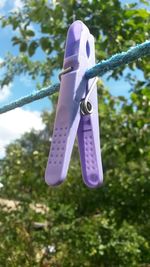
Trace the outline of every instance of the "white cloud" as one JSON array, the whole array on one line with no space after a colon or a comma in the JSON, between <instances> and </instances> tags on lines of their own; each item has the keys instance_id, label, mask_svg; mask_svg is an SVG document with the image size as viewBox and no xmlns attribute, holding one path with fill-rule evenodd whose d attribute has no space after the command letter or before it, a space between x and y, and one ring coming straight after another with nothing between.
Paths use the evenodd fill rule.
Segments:
<instances>
[{"instance_id":1,"label":"white cloud","mask_svg":"<svg viewBox=\"0 0 150 267\"><path fill-rule=\"evenodd\" d=\"M4 62L3 58L0 57L0 64Z\"/></svg>"},{"instance_id":2,"label":"white cloud","mask_svg":"<svg viewBox=\"0 0 150 267\"><path fill-rule=\"evenodd\" d=\"M20 78L20 82L22 83L27 87L31 87L32 89L33 85L33 80L27 75L21 75Z\"/></svg>"},{"instance_id":3,"label":"white cloud","mask_svg":"<svg viewBox=\"0 0 150 267\"><path fill-rule=\"evenodd\" d=\"M39 130L44 128L40 115L40 112L36 111L32 112L32 111L25 110L21 108L18 108L14 110L0 115L0 157L2 158L5 154L5 146L7 145L14 140L20 137L23 133L28 132L32 129Z\"/></svg>"},{"instance_id":4,"label":"white cloud","mask_svg":"<svg viewBox=\"0 0 150 267\"><path fill-rule=\"evenodd\" d=\"M23 8L24 5L22 0L15 0L13 3L13 7L11 11L18 11L18 10Z\"/></svg>"},{"instance_id":5,"label":"white cloud","mask_svg":"<svg viewBox=\"0 0 150 267\"><path fill-rule=\"evenodd\" d=\"M6 4L7 0L1 0L0 3L0 10L3 9Z\"/></svg>"},{"instance_id":6,"label":"white cloud","mask_svg":"<svg viewBox=\"0 0 150 267\"><path fill-rule=\"evenodd\" d=\"M16 12L23 8L24 4L24 1L22 0L0 0L0 15L3 15L1 16L8 14L8 12Z\"/></svg>"},{"instance_id":7,"label":"white cloud","mask_svg":"<svg viewBox=\"0 0 150 267\"><path fill-rule=\"evenodd\" d=\"M2 89L0 89L0 102L2 102L8 98L10 96L11 92L12 84L8 84L10 85L4 85Z\"/></svg>"}]
</instances>

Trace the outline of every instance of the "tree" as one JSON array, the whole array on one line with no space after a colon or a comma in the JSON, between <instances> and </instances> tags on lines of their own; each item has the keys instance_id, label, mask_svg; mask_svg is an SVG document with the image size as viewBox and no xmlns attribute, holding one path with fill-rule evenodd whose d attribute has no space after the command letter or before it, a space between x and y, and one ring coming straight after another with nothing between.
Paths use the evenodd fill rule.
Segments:
<instances>
[{"instance_id":1,"label":"tree","mask_svg":"<svg viewBox=\"0 0 150 267\"><path fill-rule=\"evenodd\" d=\"M39 133L31 132L7 147L6 156L1 162L0 167L1 179L4 185L1 197L15 200L16 208L8 210L8 208L3 206L0 218L1 223L0 248L0 265L9 267L16 266L49 266L60 267L77 266L102 267L113 266L126 267L147 267L150 263L150 201L149 197L150 191L150 120L149 66L146 59L130 65L131 69L135 65L143 71L146 81L139 81L128 75L132 90L130 100L121 97L113 97L101 84L99 90L99 112L101 131L101 142L105 182L102 188L94 190L89 190L83 185L76 144L67 180L59 189L48 188L42 179L49 149L49 136L52 132L54 114L43 114L43 120L45 124L45 129ZM96 46L98 59L101 59L120 50L124 50L132 44L144 41L145 32L149 32L149 11L140 8L136 5L122 6L119 1L67 1L56 2L56 6L51 5L44 1L25 1L25 8L18 14L12 14L7 18L3 18L3 25L12 24L15 30L19 26L20 32L18 44L22 53L15 58L9 55L11 61L6 63L8 71L1 84L11 81L15 75L24 71L30 74L33 78L37 75L42 75L44 79L43 84L47 83L54 69L60 68L63 54L62 48L65 40L66 28L72 21L73 16L84 20L97 39ZM33 35L27 33L29 26L33 22L39 25L42 35L36 42L36 46L41 46L44 51L51 49L44 62L33 62L30 51L35 41ZM119 78L123 71L124 67L115 70L112 74L114 78ZM49 43L46 49L46 39ZM24 40L24 49L21 44Z\"/></svg>"},{"instance_id":2,"label":"tree","mask_svg":"<svg viewBox=\"0 0 150 267\"><path fill-rule=\"evenodd\" d=\"M17 29L17 34L14 33L12 40L12 44L18 46L20 50L19 56L15 56L8 54L4 63L3 64L6 68L6 73L1 81L1 85L7 84L17 75L23 72L27 72L34 80L38 75L43 78L43 84L49 83L49 82L54 70L61 68L62 64L66 34L67 29L74 19L80 19L84 21L94 36L96 41L96 45L97 61L103 59L117 52L125 50L135 44L143 42L149 35L150 30L149 21L149 11L145 8L139 8L139 3L145 3L145 5L149 5L149 1L142 0L132 4L124 5L118 0L108 0L106 4L106 0L80 1L71 0L67 1L30 0L24 1L24 8L19 11L14 12L5 17L1 17L2 27L10 25L15 32ZM129 65L132 70L135 66L143 71L146 79L149 79L149 65L147 64L147 58ZM45 54L45 60L33 60L32 56L38 53L41 48ZM125 65L112 73L111 76L118 77L121 75Z\"/></svg>"}]
</instances>

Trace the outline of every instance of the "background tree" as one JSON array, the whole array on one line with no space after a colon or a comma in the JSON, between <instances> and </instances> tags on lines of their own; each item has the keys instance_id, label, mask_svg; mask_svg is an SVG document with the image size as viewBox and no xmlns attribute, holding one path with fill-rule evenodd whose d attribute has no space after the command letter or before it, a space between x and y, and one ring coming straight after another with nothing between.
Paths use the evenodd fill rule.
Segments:
<instances>
[{"instance_id":1,"label":"background tree","mask_svg":"<svg viewBox=\"0 0 150 267\"><path fill-rule=\"evenodd\" d=\"M30 132L7 147L5 158L0 161L0 168L1 180L4 186L1 190L2 199L14 199L15 207L9 208L3 201L0 218L1 224L0 247L0 265L10 267L18 266L66 267L70 266L109 267L117 266L122 267L148 267L150 263L150 144L149 136L150 132L150 93L149 89L150 75L148 59L144 58L128 66L130 69L139 68L143 73L145 80L140 81L129 73L126 77L131 85L131 94L128 100L123 97L113 97L101 83L99 90L99 111L101 131L101 140L105 182L101 189L89 190L83 185L79 161L77 154L77 146L75 146L67 180L61 187L54 189L48 188L43 181L44 169L46 165L49 146L49 137L52 133L54 113L42 115L46 128L40 132ZM84 21L96 39L96 51L98 61L120 51L125 50L133 44L143 42L149 36L150 28L149 20L150 16L148 9L140 7L140 3L148 4L148 0L124 6L118 0L78 1L64 1L26 0L24 4L24 8L18 12L2 18L3 27L10 25L19 31L19 35L13 37L12 42L20 48L19 56L7 55L3 65L7 69L0 86L7 84L22 72L27 73L34 79L39 76L43 78L43 85L49 83L54 70L60 69L62 64L65 38L67 29L74 19L80 19ZM40 50L45 51L45 61L34 60L32 56ZM124 65L110 74L116 79L123 75ZM40 32L40 37L37 38L36 33L30 26L34 24Z\"/></svg>"}]
</instances>

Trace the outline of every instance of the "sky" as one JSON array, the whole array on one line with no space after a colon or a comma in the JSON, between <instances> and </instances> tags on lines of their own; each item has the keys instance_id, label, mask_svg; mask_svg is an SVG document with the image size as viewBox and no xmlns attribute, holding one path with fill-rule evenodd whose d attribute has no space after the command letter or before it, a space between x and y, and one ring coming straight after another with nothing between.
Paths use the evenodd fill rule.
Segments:
<instances>
[{"instance_id":1,"label":"sky","mask_svg":"<svg viewBox=\"0 0 150 267\"><path fill-rule=\"evenodd\" d=\"M23 107L9 112L5 114L0 115L0 159L5 155L5 146L14 140L18 138L24 133L32 129L39 130L44 128L40 115L43 110L51 111L51 104L47 97L41 100L36 101ZM0 91L0 107L30 93L35 90L36 85L36 81L31 80L29 76L25 75L20 76L15 78L15 80L9 85L4 87L2 91ZM12 46L11 42L11 38L13 34L11 27L0 29L0 63L2 62L4 57L8 51L14 55L18 55L18 49L16 46ZM127 97L129 96L129 84L122 79L115 81L112 79L107 80L107 74L102 78L105 84L110 90L113 95L123 95ZM0 0L0 15L4 15L11 11L23 8L23 4L22 0ZM41 59L44 55L41 50L38 53L38 58ZM142 75L139 71L135 71L135 74L141 77L142 80ZM123 3L131 2L132 0L126 1L122 0L122 4ZM54 77L53 82L56 83L56 77ZM0 78L3 73L0 69ZM38 35L38 28L37 33Z\"/></svg>"}]
</instances>

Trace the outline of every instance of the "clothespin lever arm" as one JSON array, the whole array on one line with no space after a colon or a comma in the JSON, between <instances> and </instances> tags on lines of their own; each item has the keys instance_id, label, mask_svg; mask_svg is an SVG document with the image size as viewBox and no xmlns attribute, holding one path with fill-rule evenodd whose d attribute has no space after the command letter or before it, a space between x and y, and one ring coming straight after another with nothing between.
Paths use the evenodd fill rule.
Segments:
<instances>
[{"instance_id":1,"label":"clothespin lever arm","mask_svg":"<svg viewBox=\"0 0 150 267\"><path fill-rule=\"evenodd\" d=\"M95 87L96 84L98 80L98 77L96 77L93 82L88 92L88 93L85 98L81 100L80 104L80 108L82 115L87 115L92 113L93 112L93 108L91 102L89 101L88 100L90 96L90 95Z\"/></svg>"}]
</instances>

